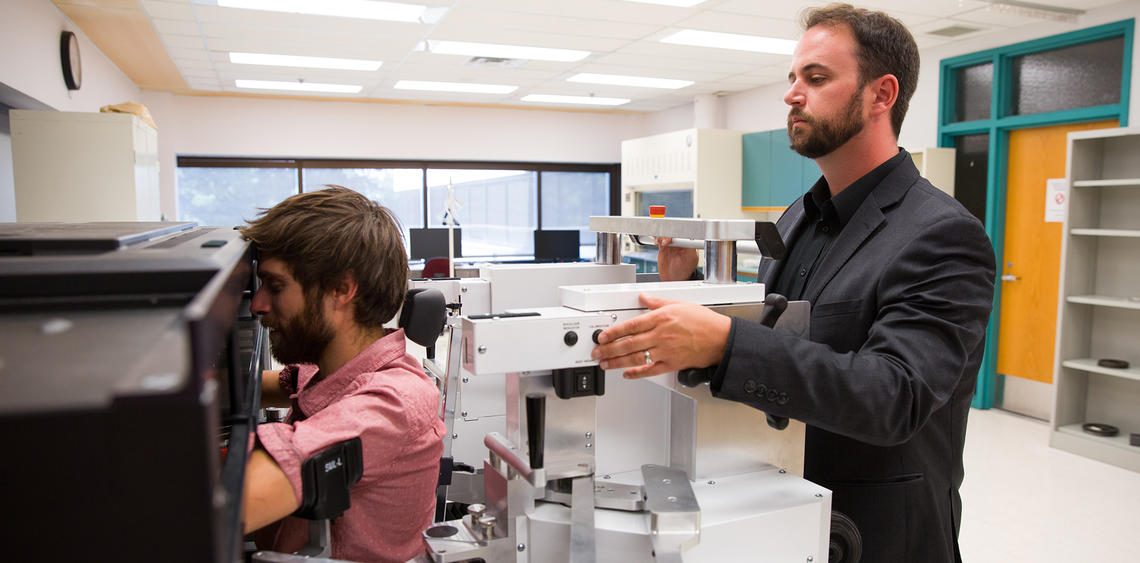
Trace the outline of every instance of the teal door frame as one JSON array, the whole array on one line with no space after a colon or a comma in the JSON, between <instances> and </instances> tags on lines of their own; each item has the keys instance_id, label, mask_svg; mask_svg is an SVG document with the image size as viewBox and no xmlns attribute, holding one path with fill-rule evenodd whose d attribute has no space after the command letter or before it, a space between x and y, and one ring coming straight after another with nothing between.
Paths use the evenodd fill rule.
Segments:
<instances>
[{"instance_id":1,"label":"teal door frame","mask_svg":"<svg viewBox=\"0 0 1140 563\"><path fill-rule=\"evenodd\" d=\"M1108 24L942 60L940 74L938 143L940 147L953 147L955 136L987 133L989 137L985 223L987 232L992 242L998 267L997 274L999 281L1003 271L1004 225L1007 185L1009 132L1013 130L1112 119L1117 119L1121 126L1127 126L1132 62L1134 19L1130 19ZM1013 99L1013 59L1019 56L1107 39L1123 37L1122 77L1119 103L1026 115L1009 115ZM957 70L985 63L992 63L993 72L990 118L954 123L957 110ZM1001 285L995 281L994 303L987 332L986 348L979 374L972 407L985 409L992 408L999 392L999 376L996 369L1000 319Z\"/></svg>"}]
</instances>

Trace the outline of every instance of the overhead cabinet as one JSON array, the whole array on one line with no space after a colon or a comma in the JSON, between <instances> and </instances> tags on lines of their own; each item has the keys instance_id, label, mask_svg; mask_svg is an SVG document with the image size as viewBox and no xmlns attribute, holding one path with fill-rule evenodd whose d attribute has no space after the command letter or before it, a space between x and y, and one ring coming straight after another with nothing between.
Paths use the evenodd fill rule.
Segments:
<instances>
[{"instance_id":1,"label":"overhead cabinet","mask_svg":"<svg viewBox=\"0 0 1140 563\"><path fill-rule=\"evenodd\" d=\"M743 183L741 205L746 211L765 212L780 212L808 190L822 174L814 161L798 154L790 148L787 131L782 129L745 134L742 138L743 161L742 179Z\"/></svg>"},{"instance_id":2,"label":"overhead cabinet","mask_svg":"<svg viewBox=\"0 0 1140 563\"><path fill-rule=\"evenodd\" d=\"M1055 372L1055 396L1050 443L1054 447L1140 472L1140 447L1129 445L1129 433L1140 433L1140 293L1140 158L1140 128L1122 128L1069 133L1067 175L1070 186L1069 205L1063 240ZM1116 436L1100 436L1090 424L1112 425L1120 431ZM1103 360L1124 360L1130 367L1120 368L1117 363Z\"/></svg>"}]
</instances>

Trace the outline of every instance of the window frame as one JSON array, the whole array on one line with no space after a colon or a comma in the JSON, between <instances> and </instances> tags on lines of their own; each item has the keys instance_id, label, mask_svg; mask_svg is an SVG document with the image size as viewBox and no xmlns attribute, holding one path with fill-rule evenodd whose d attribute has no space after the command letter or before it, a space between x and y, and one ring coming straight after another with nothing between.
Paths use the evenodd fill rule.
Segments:
<instances>
[{"instance_id":1,"label":"window frame","mask_svg":"<svg viewBox=\"0 0 1140 563\"><path fill-rule=\"evenodd\" d=\"M511 170L536 172L537 191L536 204L536 229L542 229L542 172L592 172L609 174L608 203L609 215L620 215L620 193L621 163L579 163L500 161L427 160L417 159L353 159L339 158L245 157L178 155L176 159L176 167L228 168L294 168L296 172L296 194L303 190L302 173L303 169L335 168L419 169L423 172L421 189L422 213L420 226L425 227L429 226L428 187L428 169Z\"/></svg>"}]
</instances>

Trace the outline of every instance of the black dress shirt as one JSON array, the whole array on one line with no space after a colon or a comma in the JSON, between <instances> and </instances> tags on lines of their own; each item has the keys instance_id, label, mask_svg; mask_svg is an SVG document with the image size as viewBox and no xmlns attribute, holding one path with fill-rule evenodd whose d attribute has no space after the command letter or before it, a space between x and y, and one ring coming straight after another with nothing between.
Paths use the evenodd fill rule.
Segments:
<instances>
[{"instance_id":1,"label":"black dress shirt","mask_svg":"<svg viewBox=\"0 0 1140 563\"><path fill-rule=\"evenodd\" d=\"M872 190L907 157L907 152L900 150L898 154L871 171L834 196L830 195L829 185L823 176L812 187L803 199L806 218L798 230L792 234L789 251L769 293L774 292L782 294L790 301L801 299L808 281L850 219Z\"/></svg>"}]
</instances>

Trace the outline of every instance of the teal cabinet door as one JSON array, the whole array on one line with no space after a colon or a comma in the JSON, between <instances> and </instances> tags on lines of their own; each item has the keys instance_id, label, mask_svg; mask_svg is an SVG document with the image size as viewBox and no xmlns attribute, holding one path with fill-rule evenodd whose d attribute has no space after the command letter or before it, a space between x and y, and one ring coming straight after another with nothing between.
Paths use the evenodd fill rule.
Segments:
<instances>
[{"instance_id":1,"label":"teal cabinet door","mask_svg":"<svg viewBox=\"0 0 1140 563\"><path fill-rule=\"evenodd\" d=\"M770 207L771 179L769 172L772 166L771 155L771 135L767 132L761 132L742 135L742 207Z\"/></svg>"},{"instance_id":2,"label":"teal cabinet door","mask_svg":"<svg viewBox=\"0 0 1140 563\"><path fill-rule=\"evenodd\" d=\"M778 129L747 134L742 136L742 208L759 211L772 210L787 207L810 188L821 175L813 160L798 155L790 147L785 129Z\"/></svg>"}]
</instances>

